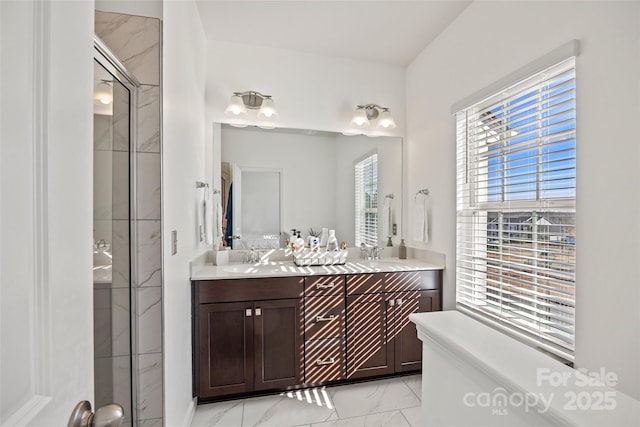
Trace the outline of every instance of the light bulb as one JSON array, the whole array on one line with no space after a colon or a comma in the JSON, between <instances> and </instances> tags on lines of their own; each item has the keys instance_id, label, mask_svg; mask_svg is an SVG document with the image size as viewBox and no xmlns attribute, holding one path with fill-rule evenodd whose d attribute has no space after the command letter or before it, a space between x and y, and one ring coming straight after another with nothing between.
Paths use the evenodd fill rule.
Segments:
<instances>
[{"instance_id":1,"label":"light bulb","mask_svg":"<svg viewBox=\"0 0 640 427\"><path fill-rule=\"evenodd\" d=\"M227 107L224 113L229 116L241 116L239 115L245 116L247 115L247 111L241 96L234 94L231 98Z\"/></svg>"},{"instance_id":2,"label":"light bulb","mask_svg":"<svg viewBox=\"0 0 640 427\"><path fill-rule=\"evenodd\" d=\"M97 85L94 96L102 105L107 105L111 104L113 100L112 87L110 84L104 81L102 81Z\"/></svg>"},{"instance_id":3,"label":"light bulb","mask_svg":"<svg viewBox=\"0 0 640 427\"><path fill-rule=\"evenodd\" d=\"M380 114L378 121L378 125L383 128L386 129L394 129L396 126L396 124L390 113L387 109L384 109Z\"/></svg>"},{"instance_id":4,"label":"light bulb","mask_svg":"<svg viewBox=\"0 0 640 427\"><path fill-rule=\"evenodd\" d=\"M279 115L276 109L272 97L266 97L262 100L262 104L259 111L257 115L259 118L274 119L278 118Z\"/></svg>"},{"instance_id":5,"label":"light bulb","mask_svg":"<svg viewBox=\"0 0 640 427\"><path fill-rule=\"evenodd\" d=\"M362 108L358 107L355 111L353 117L351 121L351 125L358 128L366 127L369 125L369 121L367 117L366 111Z\"/></svg>"}]
</instances>

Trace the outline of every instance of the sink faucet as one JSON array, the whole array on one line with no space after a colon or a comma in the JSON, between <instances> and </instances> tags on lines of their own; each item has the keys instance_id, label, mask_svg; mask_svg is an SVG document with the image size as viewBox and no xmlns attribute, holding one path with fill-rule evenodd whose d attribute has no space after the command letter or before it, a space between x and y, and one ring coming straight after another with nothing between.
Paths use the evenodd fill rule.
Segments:
<instances>
[{"instance_id":1,"label":"sink faucet","mask_svg":"<svg viewBox=\"0 0 640 427\"><path fill-rule=\"evenodd\" d=\"M383 247L373 246L367 246L366 244L362 243L361 243L360 247L361 255L363 259L372 260L379 260L380 258L380 252L384 249Z\"/></svg>"},{"instance_id":2,"label":"sink faucet","mask_svg":"<svg viewBox=\"0 0 640 427\"><path fill-rule=\"evenodd\" d=\"M244 254L243 263L247 263L254 264L260 262L260 257L261 259L259 252L255 251L253 247L250 250Z\"/></svg>"}]
</instances>

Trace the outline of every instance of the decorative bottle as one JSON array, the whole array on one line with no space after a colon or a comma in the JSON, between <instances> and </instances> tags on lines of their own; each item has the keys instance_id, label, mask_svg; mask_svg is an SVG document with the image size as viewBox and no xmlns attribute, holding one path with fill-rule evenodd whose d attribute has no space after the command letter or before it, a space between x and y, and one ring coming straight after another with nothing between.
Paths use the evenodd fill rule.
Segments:
<instances>
[{"instance_id":1,"label":"decorative bottle","mask_svg":"<svg viewBox=\"0 0 640 427\"><path fill-rule=\"evenodd\" d=\"M405 244L404 239L401 239L399 246L399 259L406 259L407 257L407 248Z\"/></svg>"}]
</instances>

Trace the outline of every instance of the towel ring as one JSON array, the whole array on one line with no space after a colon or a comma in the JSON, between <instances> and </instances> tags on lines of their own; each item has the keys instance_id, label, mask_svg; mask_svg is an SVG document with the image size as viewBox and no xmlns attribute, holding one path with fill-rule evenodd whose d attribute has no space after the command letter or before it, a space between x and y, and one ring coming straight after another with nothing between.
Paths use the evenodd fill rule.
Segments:
<instances>
[{"instance_id":1,"label":"towel ring","mask_svg":"<svg viewBox=\"0 0 640 427\"><path fill-rule=\"evenodd\" d=\"M416 201L418 196L421 195L425 196L426 198L429 194L429 190L427 189L421 189L417 191L414 197L414 201Z\"/></svg>"}]
</instances>

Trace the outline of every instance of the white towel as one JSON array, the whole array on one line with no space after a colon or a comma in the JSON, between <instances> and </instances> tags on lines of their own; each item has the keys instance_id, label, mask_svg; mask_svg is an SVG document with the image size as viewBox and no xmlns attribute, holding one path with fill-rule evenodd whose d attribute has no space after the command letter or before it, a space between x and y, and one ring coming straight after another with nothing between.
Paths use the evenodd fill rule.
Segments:
<instances>
[{"instance_id":1,"label":"white towel","mask_svg":"<svg viewBox=\"0 0 640 427\"><path fill-rule=\"evenodd\" d=\"M197 229L198 237L198 241L203 243L204 239L204 231L203 214L204 207L203 205L204 201L200 202L197 202L196 206L197 216L197 221L198 231Z\"/></svg>"},{"instance_id":2,"label":"white towel","mask_svg":"<svg viewBox=\"0 0 640 427\"><path fill-rule=\"evenodd\" d=\"M382 226L382 237L388 237L392 236L393 226L393 213L392 206L393 200L389 198L385 198L384 202L383 211L383 216L381 224Z\"/></svg>"},{"instance_id":3,"label":"white towel","mask_svg":"<svg viewBox=\"0 0 640 427\"><path fill-rule=\"evenodd\" d=\"M214 241L217 243L222 241L223 235L222 225L223 219L222 207L220 201L218 200L216 201L215 220L214 222L215 226L215 234Z\"/></svg>"},{"instance_id":4,"label":"white towel","mask_svg":"<svg viewBox=\"0 0 640 427\"><path fill-rule=\"evenodd\" d=\"M413 231L413 240L426 243L429 242L429 203L428 196L419 194L415 198L414 206Z\"/></svg>"},{"instance_id":5,"label":"white towel","mask_svg":"<svg viewBox=\"0 0 640 427\"><path fill-rule=\"evenodd\" d=\"M204 228L205 238L205 244L209 245L213 244L213 230L213 217L214 215L212 202L210 198L205 198L203 205Z\"/></svg>"}]
</instances>

